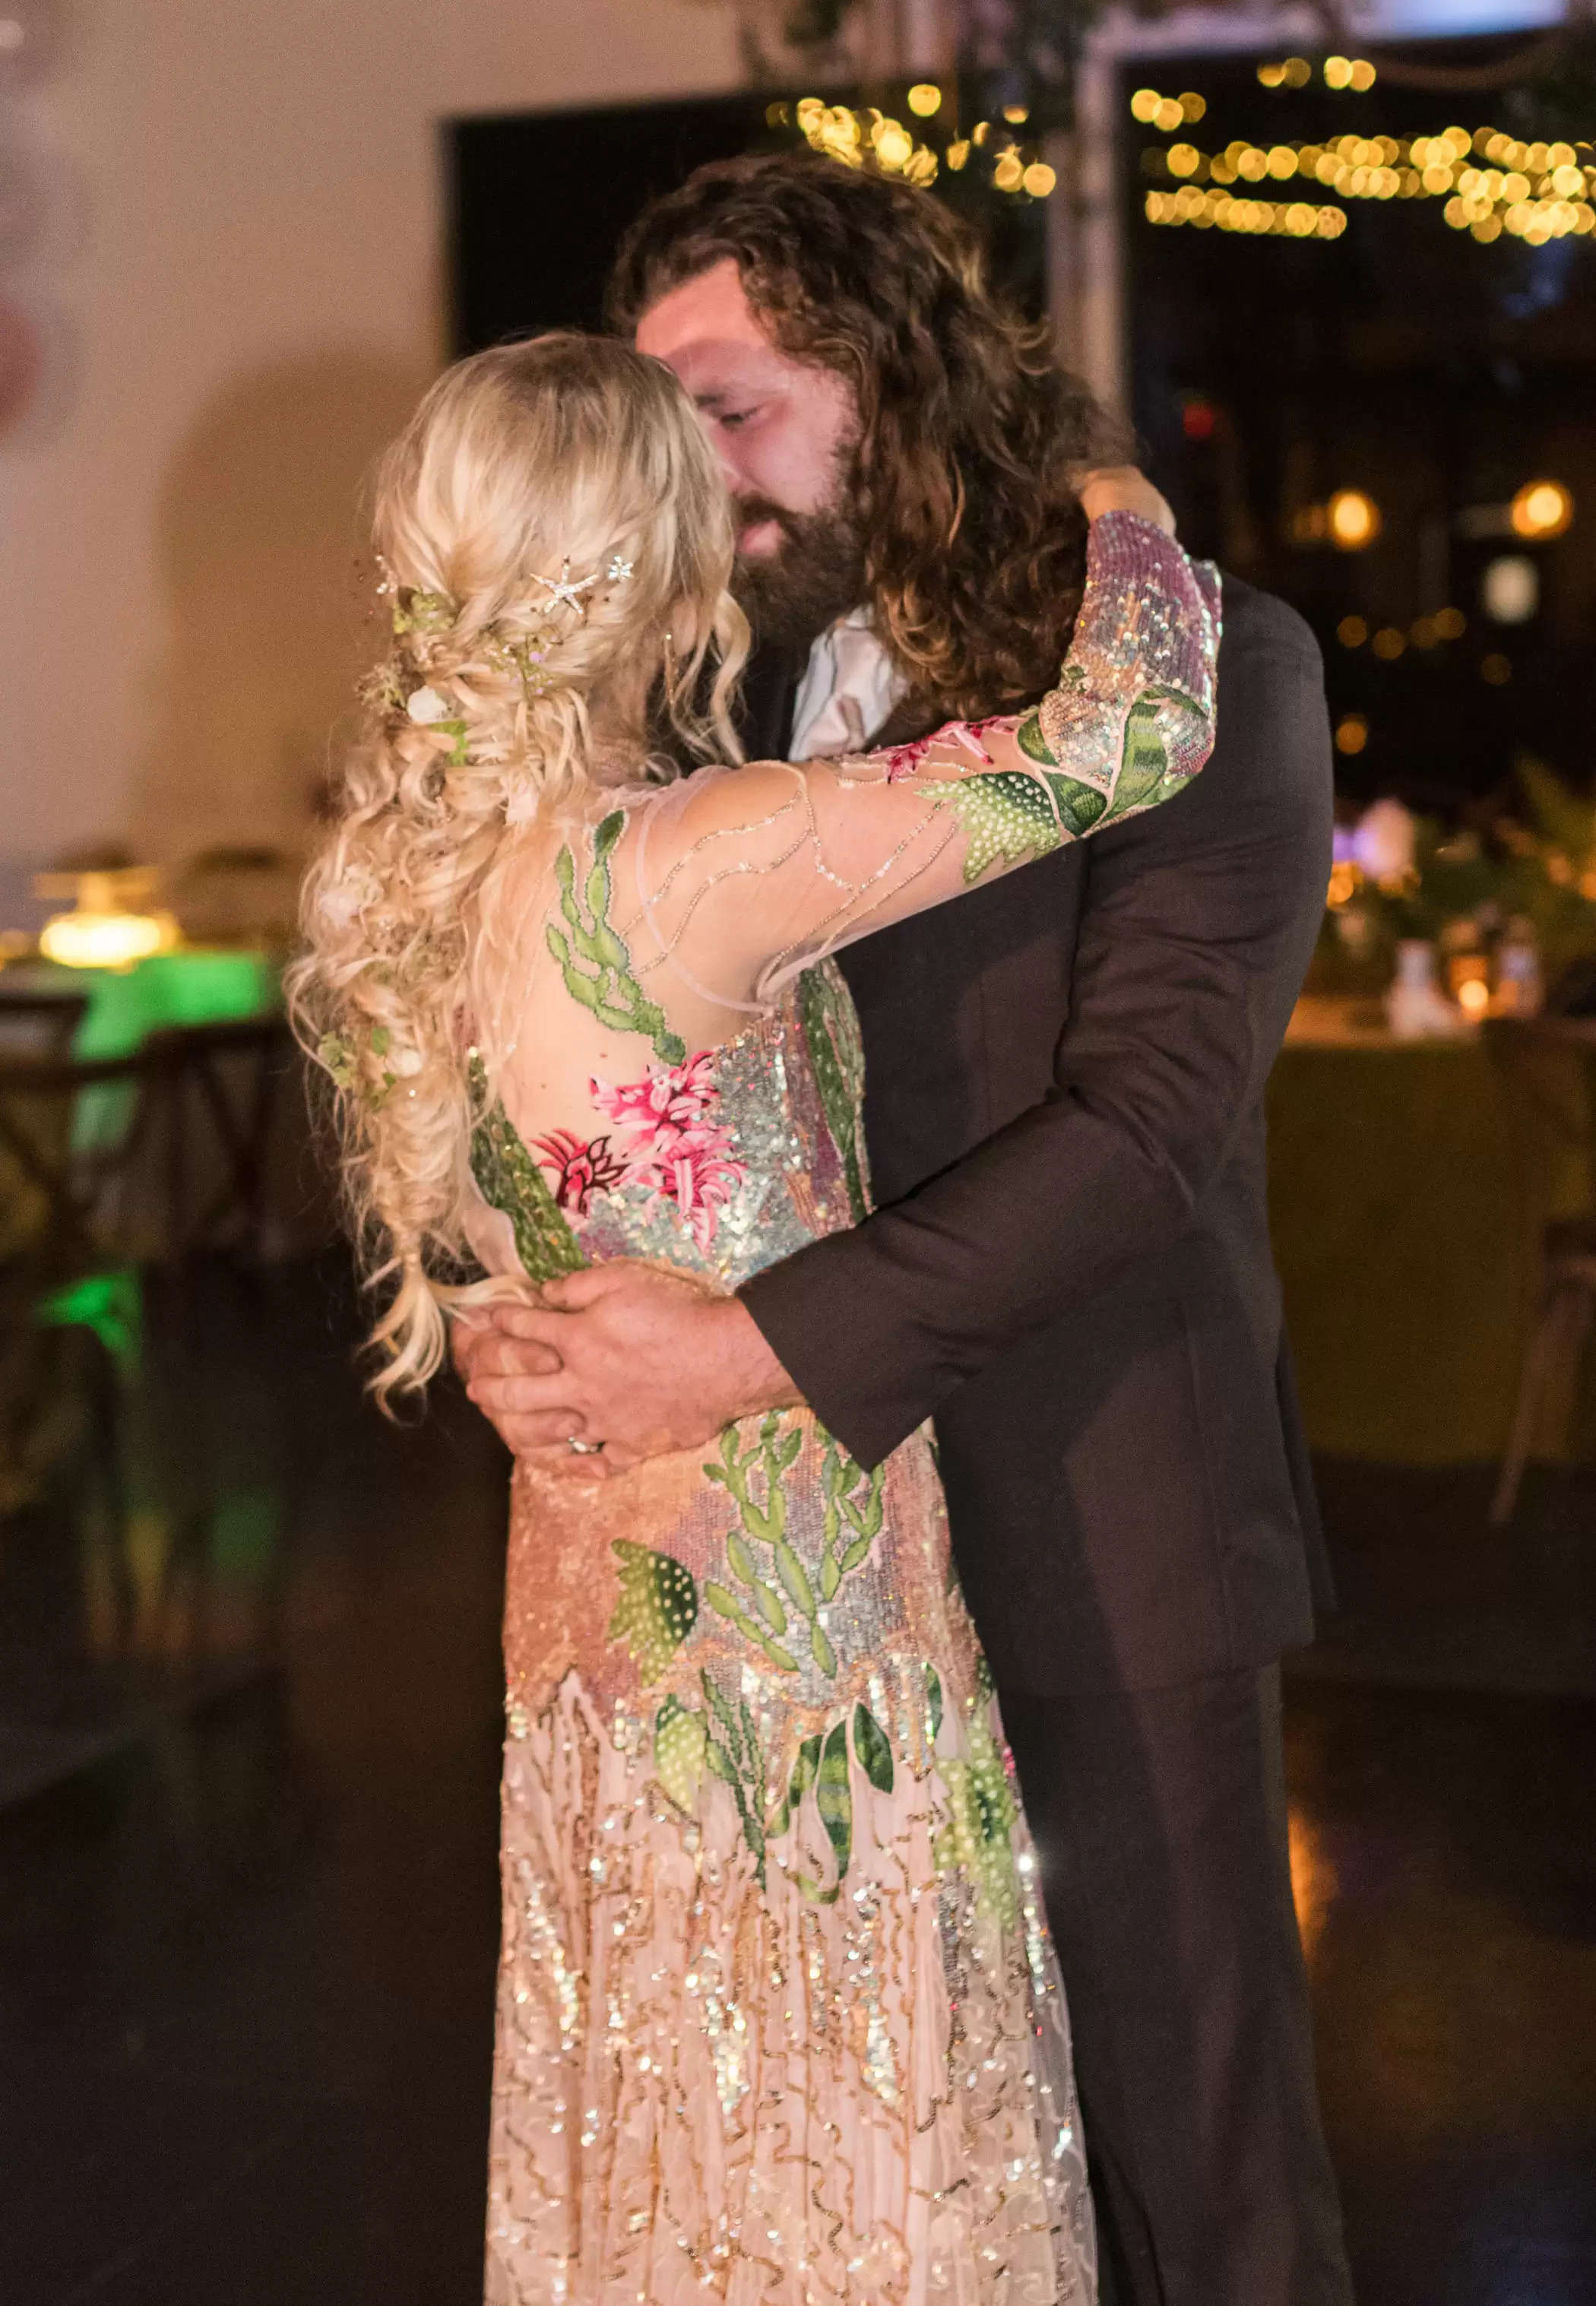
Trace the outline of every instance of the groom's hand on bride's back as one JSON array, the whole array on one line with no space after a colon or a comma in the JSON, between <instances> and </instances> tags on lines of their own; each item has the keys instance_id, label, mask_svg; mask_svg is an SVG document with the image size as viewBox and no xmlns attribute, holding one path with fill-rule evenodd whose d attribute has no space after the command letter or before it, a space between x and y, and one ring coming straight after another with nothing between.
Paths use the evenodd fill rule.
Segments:
<instances>
[{"instance_id":1,"label":"groom's hand on bride's back","mask_svg":"<svg viewBox=\"0 0 1596 2306\"><path fill-rule=\"evenodd\" d=\"M506 1302L456 1324L454 1356L469 1394L516 1456L535 1456L549 1472L590 1482L665 1451L700 1448L738 1417L797 1401L797 1391L750 1316L736 1299L715 1295L686 1276L631 1260L615 1260L543 1285L538 1306ZM604 1444L602 1456L570 1449L572 1439Z\"/></svg>"}]
</instances>

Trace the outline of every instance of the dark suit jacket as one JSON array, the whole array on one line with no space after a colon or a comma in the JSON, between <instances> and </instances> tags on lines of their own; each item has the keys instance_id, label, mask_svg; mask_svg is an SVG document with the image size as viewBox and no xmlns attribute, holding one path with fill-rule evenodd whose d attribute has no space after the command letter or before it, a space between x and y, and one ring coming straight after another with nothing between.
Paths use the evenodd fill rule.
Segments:
<instances>
[{"instance_id":1,"label":"dark suit jacket","mask_svg":"<svg viewBox=\"0 0 1596 2306\"><path fill-rule=\"evenodd\" d=\"M1331 759L1319 651L1305 623L1278 600L1226 579L1215 752L1191 789L1165 806L852 947L841 959L862 1021L875 1215L756 1276L740 1294L822 1421L868 1466L934 1414L960 1574L1000 1687L1039 1695L1158 1686L1268 1660L1309 1637L1322 1547L1286 1354L1267 1222L1263 1095L1321 919L1330 854Z\"/></svg>"}]
</instances>

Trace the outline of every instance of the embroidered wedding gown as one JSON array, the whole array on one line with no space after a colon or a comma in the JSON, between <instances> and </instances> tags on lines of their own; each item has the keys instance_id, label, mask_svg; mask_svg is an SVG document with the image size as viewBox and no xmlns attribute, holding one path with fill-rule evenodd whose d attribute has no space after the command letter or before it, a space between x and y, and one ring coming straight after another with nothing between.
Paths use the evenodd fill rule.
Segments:
<instances>
[{"instance_id":1,"label":"embroidered wedding gown","mask_svg":"<svg viewBox=\"0 0 1596 2306\"><path fill-rule=\"evenodd\" d=\"M661 1458L608 1482L557 1482L524 1461L515 1476L505 1631L508 1695L503 1790L503 1932L493 2101L487 2295L492 2305L916 2306L1090 2301L1094 2256L1065 2004L989 1678L955 1584L929 1427L867 1472L804 1409L744 1420L710 1448ZM1115 514L1092 526L1086 597L1061 684L1036 712L846 764L763 764L607 793L579 818L530 829L511 917L529 926L505 962L515 1001L474 1149L483 1260L539 1279L619 1255L661 1261L719 1291L868 1211L859 1042L835 946L1179 791L1211 746L1217 586L1153 527Z\"/></svg>"}]
</instances>

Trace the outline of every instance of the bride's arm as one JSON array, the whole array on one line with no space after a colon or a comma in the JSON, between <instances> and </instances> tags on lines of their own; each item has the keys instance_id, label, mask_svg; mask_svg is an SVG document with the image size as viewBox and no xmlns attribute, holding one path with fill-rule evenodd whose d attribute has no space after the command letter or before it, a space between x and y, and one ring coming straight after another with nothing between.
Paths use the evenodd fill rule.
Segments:
<instances>
[{"instance_id":1,"label":"bride's arm","mask_svg":"<svg viewBox=\"0 0 1596 2306\"><path fill-rule=\"evenodd\" d=\"M839 762L769 763L696 777L644 814L638 875L655 939L689 980L731 999L767 998L786 978L827 952L1170 799L1200 769L1214 742L1214 670L1219 628L1217 578L1149 521L1120 510L1091 523L1084 597L1059 684L1028 713L946 727L920 743Z\"/></svg>"}]
</instances>

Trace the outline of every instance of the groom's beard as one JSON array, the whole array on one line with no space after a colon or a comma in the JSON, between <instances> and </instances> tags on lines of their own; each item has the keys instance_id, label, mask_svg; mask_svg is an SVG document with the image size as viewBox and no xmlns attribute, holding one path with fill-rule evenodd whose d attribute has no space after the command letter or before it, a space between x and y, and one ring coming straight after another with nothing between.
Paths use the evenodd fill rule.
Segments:
<instances>
[{"instance_id":1,"label":"groom's beard","mask_svg":"<svg viewBox=\"0 0 1596 2306\"><path fill-rule=\"evenodd\" d=\"M780 528L782 539L775 552L760 557L737 556L730 589L750 622L755 644L795 651L806 648L839 617L849 612L865 598L866 551L862 525L851 506L843 501L807 514L797 513L764 500L740 498L735 509L742 527L770 521Z\"/></svg>"}]
</instances>

